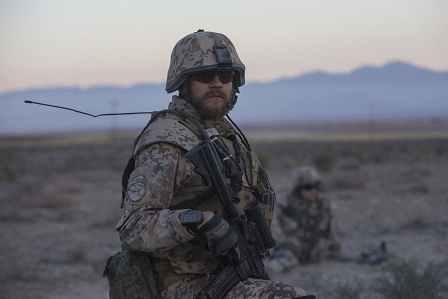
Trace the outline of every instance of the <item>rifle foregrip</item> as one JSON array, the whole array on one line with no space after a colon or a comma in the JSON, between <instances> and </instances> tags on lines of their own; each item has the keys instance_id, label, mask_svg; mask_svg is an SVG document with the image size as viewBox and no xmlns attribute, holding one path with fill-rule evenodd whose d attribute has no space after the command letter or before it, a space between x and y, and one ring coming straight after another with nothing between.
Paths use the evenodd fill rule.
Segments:
<instances>
[{"instance_id":1,"label":"rifle foregrip","mask_svg":"<svg viewBox=\"0 0 448 299\"><path fill-rule=\"evenodd\" d=\"M254 222L258 230L260 237L265 248L266 249L272 248L276 246L276 240L272 235L269 227L264 217L261 205L257 200L246 205L243 209L245 214L247 215L248 219Z\"/></svg>"}]
</instances>

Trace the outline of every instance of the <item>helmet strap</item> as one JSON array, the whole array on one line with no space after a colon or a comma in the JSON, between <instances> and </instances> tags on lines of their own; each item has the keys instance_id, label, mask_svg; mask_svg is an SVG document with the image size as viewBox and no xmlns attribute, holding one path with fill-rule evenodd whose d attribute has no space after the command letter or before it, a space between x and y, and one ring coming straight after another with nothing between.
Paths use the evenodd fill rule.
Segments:
<instances>
[{"instance_id":1,"label":"helmet strap","mask_svg":"<svg viewBox=\"0 0 448 299\"><path fill-rule=\"evenodd\" d=\"M187 77L184 81L179 87L178 89L179 93L179 96L186 100L186 101L191 103L189 93L189 78Z\"/></svg>"},{"instance_id":2,"label":"helmet strap","mask_svg":"<svg viewBox=\"0 0 448 299\"><path fill-rule=\"evenodd\" d=\"M230 102L231 103L227 103L227 107L231 110L233 109L237 102L238 97L237 93L239 93L239 89L237 83L238 78L237 80L234 75L233 83L232 81L233 87L232 96Z\"/></svg>"},{"instance_id":3,"label":"helmet strap","mask_svg":"<svg viewBox=\"0 0 448 299\"><path fill-rule=\"evenodd\" d=\"M237 91L235 88L232 93L232 97L230 101L225 105L230 109L228 110L232 110L234 107L237 101L238 96L236 95Z\"/></svg>"}]
</instances>

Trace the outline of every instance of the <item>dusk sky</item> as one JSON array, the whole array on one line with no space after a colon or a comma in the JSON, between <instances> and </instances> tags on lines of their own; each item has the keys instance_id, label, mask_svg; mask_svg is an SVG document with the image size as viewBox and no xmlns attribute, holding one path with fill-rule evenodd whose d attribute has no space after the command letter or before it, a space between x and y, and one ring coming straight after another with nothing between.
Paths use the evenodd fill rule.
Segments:
<instances>
[{"instance_id":1,"label":"dusk sky","mask_svg":"<svg viewBox=\"0 0 448 299\"><path fill-rule=\"evenodd\" d=\"M313 0L277 0L273 1L249 0L212 1L136 0L125 1L109 0L0 0L0 93L32 88L67 86L84 88L99 85L113 85L128 86L139 83L164 83L172 48L179 39L199 29L223 33L233 41L240 57L246 66L246 82L262 82L300 75L311 71L348 72L365 65L381 66L388 62L398 60L439 71L448 71L448 0L339 0L335 1Z\"/></svg>"}]
</instances>

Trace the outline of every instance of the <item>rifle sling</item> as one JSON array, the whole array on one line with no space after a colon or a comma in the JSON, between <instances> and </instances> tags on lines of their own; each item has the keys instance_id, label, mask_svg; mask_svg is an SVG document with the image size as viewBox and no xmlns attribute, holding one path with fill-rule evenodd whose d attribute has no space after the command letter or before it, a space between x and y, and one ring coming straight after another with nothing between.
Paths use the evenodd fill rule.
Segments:
<instances>
[{"instance_id":1,"label":"rifle sling","mask_svg":"<svg viewBox=\"0 0 448 299\"><path fill-rule=\"evenodd\" d=\"M125 196L127 190L127 186L128 180L132 172L135 168L135 159L134 152L140 138L145 131L157 117L161 114L171 113L181 117L188 120L195 126L193 127L184 123L188 128L194 132L204 140L209 138L207 134L199 124L196 120L189 115L180 110L174 109L166 109L160 111L154 112L151 116L151 118L143 129L134 141L134 145L133 152L132 156L128 160L126 166L123 172L121 181L122 183L122 198L120 208L123 208ZM196 130L192 129L196 127Z\"/></svg>"}]
</instances>

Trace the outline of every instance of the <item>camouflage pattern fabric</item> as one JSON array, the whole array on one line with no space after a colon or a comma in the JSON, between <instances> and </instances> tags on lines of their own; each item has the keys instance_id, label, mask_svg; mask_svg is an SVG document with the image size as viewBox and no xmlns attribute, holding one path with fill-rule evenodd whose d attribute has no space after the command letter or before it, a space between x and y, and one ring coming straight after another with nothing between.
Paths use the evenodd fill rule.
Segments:
<instances>
[{"instance_id":1,"label":"camouflage pattern fabric","mask_svg":"<svg viewBox=\"0 0 448 299\"><path fill-rule=\"evenodd\" d=\"M183 201L192 198L205 190L201 177L193 171L193 166L189 160L184 157L185 153L201 140L194 133L194 128L190 128L188 123L180 117L168 113L157 118L142 135L135 149L136 162L135 169L130 176L124 201L123 214L116 228L119 232L121 241L125 247L137 251L148 252L154 260L157 277L157 286L162 298L194 298L206 284L206 278L215 274L222 265L222 261L205 250L200 235L190 234L180 223L179 214L188 209L171 210L170 207ZM177 108L194 117L206 129L219 133L219 138L233 156L235 156L234 144L226 138L234 134L234 130L230 123L223 119L202 119L192 105L178 96L173 96L169 109ZM241 157L244 161L242 184L242 189L238 194L242 201L235 206L239 212L243 214L243 208L247 203L257 200L253 192L257 189L259 162L255 154L250 152L240 143ZM253 294L290 292L288 298L304 293L300 288L283 284L275 284L269 281L249 283L250 281L239 284L232 292L241 292L244 285ZM205 211L216 211L225 218L225 212L216 195L215 196L194 209ZM268 208L263 207L265 211L272 211L274 207ZM259 298L250 296L244 298Z\"/></svg>"},{"instance_id":2,"label":"camouflage pattern fabric","mask_svg":"<svg viewBox=\"0 0 448 299\"><path fill-rule=\"evenodd\" d=\"M296 286L290 284L249 278L246 280L239 283L228 293L224 299L275 299L301 297L306 295L305 291ZM208 299L200 293L202 288L206 286L212 276L208 280L206 277L196 280L185 279L174 284L159 294L159 299L169 299L174 298L191 299L195 298L200 299Z\"/></svg>"},{"instance_id":3,"label":"camouflage pattern fabric","mask_svg":"<svg viewBox=\"0 0 448 299\"><path fill-rule=\"evenodd\" d=\"M214 48L215 46L214 34L226 48L229 52L231 63L230 68L238 73L239 80L236 83L237 87L244 85L245 81L245 67L238 55L236 49L230 39L223 34L219 33L203 32L196 32L186 36L180 40L178 42L173 49L171 56L170 66L167 74L166 89L168 93L177 90L181 83L192 73L216 69L219 65Z\"/></svg>"},{"instance_id":4,"label":"camouflage pattern fabric","mask_svg":"<svg viewBox=\"0 0 448 299\"><path fill-rule=\"evenodd\" d=\"M312 203L307 203L296 193L290 193L287 198L287 205L282 211L278 218L281 229L277 230L276 237L280 248L285 248L296 254L300 262L317 262L325 258L338 258L340 254L340 245L335 239L331 228L332 216L329 201L319 193L316 201Z\"/></svg>"},{"instance_id":5,"label":"camouflage pattern fabric","mask_svg":"<svg viewBox=\"0 0 448 299\"><path fill-rule=\"evenodd\" d=\"M131 251L126 249L109 258L103 273L103 277L107 276L110 288L109 289L109 299L156 299L158 296L155 276L155 272L153 268L149 257L146 253L139 251Z\"/></svg>"}]
</instances>

